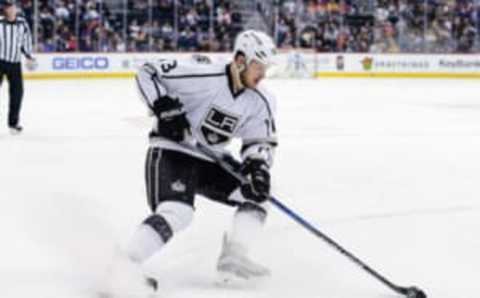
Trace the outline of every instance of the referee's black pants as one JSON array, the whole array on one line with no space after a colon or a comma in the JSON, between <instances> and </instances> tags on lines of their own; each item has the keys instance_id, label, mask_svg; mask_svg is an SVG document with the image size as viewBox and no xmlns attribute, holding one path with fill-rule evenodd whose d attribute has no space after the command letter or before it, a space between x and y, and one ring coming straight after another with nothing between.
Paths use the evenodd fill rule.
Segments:
<instances>
[{"instance_id":1,"label":"referee's black pants","mask_svg":"<svg viewBox=\"0 0 480 298\"><path fill-rule=\"evenodd\" d=\"M21 63L13 63L0 60L0 87L3 82L5 75L9 83L9 107L8 122L8 126L13 127L19 125L19 118L23 95L23 79L22 72Z\"/></svg>"}]
</instances>

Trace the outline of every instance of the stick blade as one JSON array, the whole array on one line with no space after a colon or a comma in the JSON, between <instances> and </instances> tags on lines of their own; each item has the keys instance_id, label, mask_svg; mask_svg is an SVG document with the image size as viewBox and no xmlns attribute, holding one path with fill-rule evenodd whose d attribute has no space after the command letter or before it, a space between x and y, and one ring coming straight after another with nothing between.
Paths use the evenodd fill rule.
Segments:
<instances>
[{"instance_id":1,"label":"stick blade","mask_svg":"<svg viewBox=\"0 0 480 298\"><path fill-rule=\"evenodd\" d=\"M404 288L400 288L399 291L400 292L406 296L408 298L427 298L427 296L425 292L418 287L414 286L410 286L412 287Z\"/></svg>"}]
</instances>

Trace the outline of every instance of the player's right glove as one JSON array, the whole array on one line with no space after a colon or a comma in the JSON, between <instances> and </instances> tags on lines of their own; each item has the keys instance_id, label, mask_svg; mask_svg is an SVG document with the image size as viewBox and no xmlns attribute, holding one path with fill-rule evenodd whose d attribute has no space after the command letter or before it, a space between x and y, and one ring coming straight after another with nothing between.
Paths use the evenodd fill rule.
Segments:
<instances>
[{"instance_id":1,"label":"player's right glove","mask_svg":"<svg viewBox=\"0 0 480 298\"><path fill-rule=\"evenodd\" d=\"M158 135L174 141L176 142L180 142L184 140L186 134L190 133L190 123L186 117L186 113L183 108L183 104L179 100L178 98L173 98L169 96L163 96L154 102L153 111L158 119L158 127L157 131Z\"/></svg>"},{"instance_id":2,"label":"player's right glove","mask_svg":"<svg viewBox=\"0 0 480 298\"><path fill-rule=\"evenodd\" d=\"M270 190L270 175L268 166L264 160L260 159L247 158L243 163L241 167L241 173L249 179L250 183L241 186L241 192L243 196L247 199L252 200L258 203L262 203L269 198Z\"/></svg>"}]
</instances>

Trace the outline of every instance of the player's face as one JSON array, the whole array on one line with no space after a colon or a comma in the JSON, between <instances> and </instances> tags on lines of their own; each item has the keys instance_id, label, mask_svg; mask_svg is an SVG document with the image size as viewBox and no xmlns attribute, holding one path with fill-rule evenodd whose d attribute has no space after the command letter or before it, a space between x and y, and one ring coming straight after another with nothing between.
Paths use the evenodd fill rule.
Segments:
<instances>
[{"instance_id":1,"label":"player's face","mask_svg":"<svg viewBox=\"0 0 480 298\"><path fill-rule=\"evenodd\" d=\"M243 74L243 83L249 88L256 88L258 84L265 76L267 68L265 65L253 60L246 68Z\"/></svg>"}]
</instances>

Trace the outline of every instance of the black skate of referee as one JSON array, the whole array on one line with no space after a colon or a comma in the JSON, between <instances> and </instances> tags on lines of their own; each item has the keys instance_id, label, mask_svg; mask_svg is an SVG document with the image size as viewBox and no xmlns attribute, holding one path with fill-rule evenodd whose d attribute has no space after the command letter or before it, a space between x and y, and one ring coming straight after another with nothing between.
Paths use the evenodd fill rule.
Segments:
<instances>
[{"instance_id":1,"label":"black skate of referee","mask_svg":"<svg viewBox=\"0 0 480 298\"><path fill-rule=\"evenodd\" d=\"M0 86L3 82L3 79L6 77L9 83L9 102L8 125L12 134L17 134L21 132L22 128L19 123L23 94L23 81L21 65L21 53L25 55L29 64L36 63L32 56L32 37L28 24L24 18L17 15L17 8L14 0L1 0L0 3L3 14L0 18Z\"/></svg>"}]
</instances>

